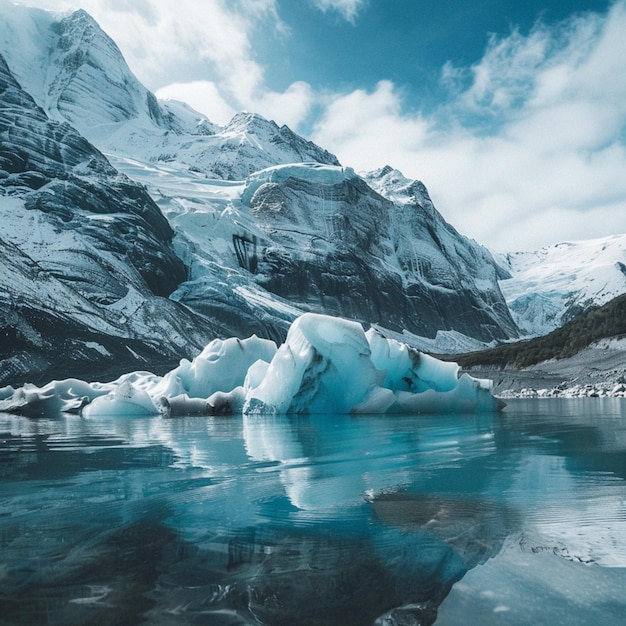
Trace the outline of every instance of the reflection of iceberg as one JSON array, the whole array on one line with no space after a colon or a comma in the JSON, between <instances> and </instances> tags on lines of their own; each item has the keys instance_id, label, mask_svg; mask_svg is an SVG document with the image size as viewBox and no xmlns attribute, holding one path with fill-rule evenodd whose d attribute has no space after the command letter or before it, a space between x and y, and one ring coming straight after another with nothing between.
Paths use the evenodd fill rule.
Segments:
<instances>
[{"instance_id":1,"label":"reflection of iceberg","mask_svg":"<svg viewBox=\"0 0 626 626\"><path fill-rule=\"evenodd\" d=\"M304 314L293 322L285 342L278 350L273 342L257 338L214 340L191 362L183 360L178 367L162 377L145 372L137 372L123 376L115 382L106 384L77 381L55 381L40 389L30 385L17 391L7 388L1 390L0 410L29 414L51 410L82 410L85 416L165 414L169 415L243 413L249 414L380 413L470 412L499 410L503 405L491 395L491 381L475 379L466 374L459 377L457 364L442 362L372 330L365 333L360 324L324 315Z\"/></svg>"},{"instance_id":2,"label":"reflection of iceberg","mask_svg":"<svg viewBox=\"0 0 626 626\"><path fill-rule=\"evenodd\" d=\"M255 461L276 462L281 484L291 504L301 511L307 511L306 518L328 515L329 509L340 509L348 515L348 507L363 505L365 493L394 485L406 475L395 467L390 471L386 464L391 458L408 454L411 450L410 445L403 441L391 444L386 440L385 455L376 454L383 442L374 424L367 420L359 422L351 420L346 416L312 416L296 419L285 416L269 416L243 415L243 433L247 454ZM330 458L332 462L320 463L316 461L321 457ZM336 450L340 441L341 451Z\"/></svg>"},{"instance_id":3,"label":"reflection of iceberg","mask_svg":"<svg viewBox=\"0 0 626 626\"><path fill-rule=\"evenodd\" d=\"M419 479L419 491L430 490L430 466L434 457L445 455L445 464L453 465L459 460L477 462L495 451L492 433L493 415L482 415L480 424L469 416L461 422L454 416L425 416L418 418L397 415L393 420L385 416L352 417L347 415L273 416L244 415L242 420L245 449L251 460L261 463L271 463L290 502L299 511L298 516L306 520L338 515L345 519L357 514L356 509L371 503L376 494L394 493ZM464 477L460 489L482 489L479 473L473 478Z\"/></svg>"}]
</instances>

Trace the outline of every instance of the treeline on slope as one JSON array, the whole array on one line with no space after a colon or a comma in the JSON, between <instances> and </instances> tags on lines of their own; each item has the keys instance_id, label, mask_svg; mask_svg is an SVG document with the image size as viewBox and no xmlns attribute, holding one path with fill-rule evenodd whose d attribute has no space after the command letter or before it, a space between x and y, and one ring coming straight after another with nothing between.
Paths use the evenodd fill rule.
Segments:
<instances>
[{"instance_id":1,"label":"treeline on slope","mask_svg":"<svg viewBox=\"0 0 626 626\"><path fill-rule=\"evenodd\" d=\"M573 356L594 342L602 339L626 334L626 294L622 294L604 305L588 311L547 335L520 342L505 344L486 350L448 357L463 367L484 365L519 368L531 366L546 360L567 358Z\"/></svg>"}]
</instances>

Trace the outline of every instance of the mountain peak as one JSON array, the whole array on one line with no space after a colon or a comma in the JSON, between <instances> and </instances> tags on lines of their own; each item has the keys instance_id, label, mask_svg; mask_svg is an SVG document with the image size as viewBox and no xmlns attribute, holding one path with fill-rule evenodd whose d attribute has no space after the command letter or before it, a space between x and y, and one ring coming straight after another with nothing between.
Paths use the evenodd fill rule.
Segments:
<instances>
[{"instance_id":1,"label":"mountain peak","mask_svg":"<svg viewBox=\"0 0 626 626\"><path fill-rule=\"evenodd\" d=\"M90 14L81 8L67 14L58 22L54 22L52 26L53 30L67 31L69 27L75 29L82 29L82 32L90 36L99 35L110 39ZM112 44L118 46L111 40Z\"/></svg>"},{"instance_id":2,"label":"mountain peak","mask_svg":"<svg viewBox=\"0 0 626 626\"><path fill-rule=\"evenodd\" d=\"M244 111L236 113L224 128L224 132L246 132L254 134L260 131L271 132L278 132L278 125L273 120L269 120L258 114Z\"/></svg>"},{"instance_id":3,"label":"mountain peak","mask_svg":"<svg viewBox=\"0 0 626 626\"><path fill-rule=\"evenodd\" d=\"M402 204L415 204L431 213L435 210L427 189L425 185L420 181L407 178L401 171L386 164L384 167L365 174L365 178L370 185L379 193L383 196L395 202Z\"/></svg>"},{"instance_id":4,"label":"mountain peak","mask_svg":"<svg viewBox=\"0 0 626 626\"><path fill-rule=\"evenodd\" d=\"M104 32L88 12L82 9L69 13L59 13L34 10L16 5L12 10L3 11L3 22L0 26L0 47L5 55L8 67L20 84L54 121L67 121L86 136L92 138L99 127L135 119L143 119L162 129L168 128L168 118L161 110L155 97L133 75L116 43Z\"/></svg>"}]
</instances>

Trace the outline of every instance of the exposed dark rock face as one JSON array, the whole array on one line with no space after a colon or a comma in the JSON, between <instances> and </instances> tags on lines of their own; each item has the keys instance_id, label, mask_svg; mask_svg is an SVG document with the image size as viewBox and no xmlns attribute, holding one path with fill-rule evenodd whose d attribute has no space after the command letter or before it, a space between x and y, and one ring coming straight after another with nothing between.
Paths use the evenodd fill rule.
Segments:
<instances>
[{"instance_id":1,"label":"exposed dark rock face","mask_svg":"<svg viewBox=\"0 0 626 626\"><path fill-rule=\"evenodd\" d=\"M107 159L67 124L51 121L16 81L0 56L0 199L2 258L1 288L3 341L0 350L0 384L14 380L13 374L20 374L19 354L25 352L41 356L40 371L47 371L55 361L68 364L65 374L76 373L88 362L103 359L103 355L129 361L143 360L124 345L144 346L149 356L172 360L187 345L201 347L209 324L197 319L182 306L158 296L168 296L187 275L183 263L171 250L172 229L144 188L115 171ZM71 342L93 344L92 349L70 349Z\"/></svg>"},{"instance_id":2,"label":"exposed dark rock face","mask_svg":"<svg viewBox=\"0 0 626 626\"><path fill-rule=\"evenodd\" d=\"M143 279L144 285L135 278L134 283L156 295L168 295L186 275L182 262L172 254L169 245L173 232L163 215L144 189L118 173L99 152L67 124L50 121L46 115L20 87L10 73L4 60L0 58L0 134L2 141L0 148L0 166L2 170L2 186L5 195L22 198L26 211L40 211L55 228L71 230L90 242L97 251L104 243L112 246L115 253L129 258L131 269ZM110 269L111 279L117 283L121 277ZM106 222L107 228L101 228L102 221Z\"/></svg>"},{"instance_id":3,"label":"exposed dark rock face","mask_svg":"<svg viewBox=\"0 0 626 626\"><path fill-rule=\"evenodd\" d=\"M377 193L360 177L348 175L340 182L326 184L317 180L306 180L306 169L300 168L304 177L290 176L275 182L269 181L258 187L250 199L250 208L258 224L266 233L267 239L259 244L258 262L255 266L258 284L302 308L383 325L393 330L408 330L418 335L434 337L437 331L453 329L482 341L505 338L515 334L516 329L497 286L498 268L485 250L456 233L431 206L425 208L415 202L404 204L390 201Z\"/></svg>"}]
</instances>

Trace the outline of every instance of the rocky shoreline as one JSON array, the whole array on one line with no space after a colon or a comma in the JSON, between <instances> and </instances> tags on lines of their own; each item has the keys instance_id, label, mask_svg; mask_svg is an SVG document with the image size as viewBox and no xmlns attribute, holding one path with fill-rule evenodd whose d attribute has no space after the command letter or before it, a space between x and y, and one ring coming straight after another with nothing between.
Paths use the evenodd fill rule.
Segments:
<instances>
[{"instance_id":1,"label":"rocky shoreline","mask_svg":"<svg viewBox=\"0 0 626 626\"><path fill-rule=\"evenodd\" d=\"M619 397L626 398L626 337L621 337L603 340L592 345L573 357L567 359L547 361L525 369L499 368L484 366L475 366L467 370L472 376L491 379L494 385L493 392L497 397L506 398L558 397L563 398L600 397Z\"/></svg>"}]
</instances>

